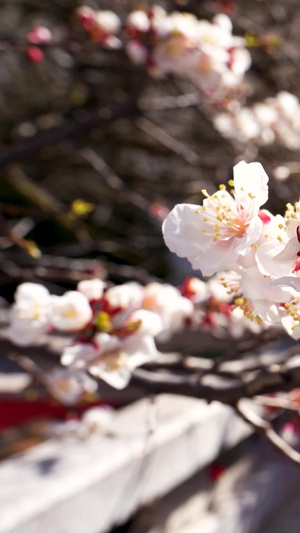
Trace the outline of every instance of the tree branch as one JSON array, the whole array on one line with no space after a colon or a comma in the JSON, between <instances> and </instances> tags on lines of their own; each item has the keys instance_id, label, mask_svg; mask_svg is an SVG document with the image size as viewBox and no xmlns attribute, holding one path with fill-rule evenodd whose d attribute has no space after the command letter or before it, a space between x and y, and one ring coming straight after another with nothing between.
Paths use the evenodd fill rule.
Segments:
<instances>
[{"instance_id":1,"label":"tree branch","mask_svg":"<svg viewBox=\"0 0 300 533\"><path fill-rule=\"evenodd\" d=\"M300 454L295 450L275 432L270 422L266 420L264 420L258 415L246 406L245 407L244 402L240 401L236 404L235 408L238 413L245 421L253 426L255 430L263 435L270 443L274 447L295 464L300 468Z\"/></svg>"},{"instance_id":2,"label":"tree branch","mask_svg":"<svg viewBox=\"0 0 300 533\"><path fill-rule=\"evenodd\" d=\"M258 395L292 390L300 386L300 366L294 366L273 364L254 373L249 368L249 377L245 376L244 381L239 380L234 378L230 379L223 379L219 376L214 376L215 382L211 385L204 384L201 379L202 375L198 373L187 376L178 376L166 373L152 373L142 369L138 369L134 371L132 379L132 384L149 391L158 393L163 392L184 395L204 399L210 402L215 400L230 405L234 405L242 398L252 398ZM210 377L206 375L205 378Z\"/></svg>"}]
</instances>

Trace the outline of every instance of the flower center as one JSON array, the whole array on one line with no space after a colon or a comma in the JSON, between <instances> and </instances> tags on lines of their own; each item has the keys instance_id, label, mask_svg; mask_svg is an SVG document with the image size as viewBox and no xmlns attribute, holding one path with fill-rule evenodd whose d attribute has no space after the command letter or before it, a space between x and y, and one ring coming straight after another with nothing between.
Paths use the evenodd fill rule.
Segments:
<instances>
[{"instance_id":1,"label":"flower center","mask_svg":"<svg viewBox=\"0 0 300 533\"><path fill-rule=\"evenodd\" d=\"M293 318L294 324L295 325L291 327L292 331L294 331L299 327L300 323L300 298L296 298L289 303L285 303L284 306L286 310L286 314Z\"/></svg>"},{"instance_id":2,"label":"flower center","mask_svg":"<svg viewBox=\"0 0 300 533\"><path fill-rule=\"evenodd\" d=\"M202 192L206 198L203 205L196 213L202 213L203 215L202 221L205 223L202 232L212 236L214 242L218 241L221 237L222 240L228 240L235 237L239 238L243 237L249 225L249 221L246 213L241 206L239 210L238 210L233 198L224 190L226 189L225 185L220 185L220 191L216 192L211 197L206 190L202 190Z\"/></svg>"},{"instance_id":3,"label":"flower center","mask_svg":"<svg viewBox=\"0 0 300 533\"><path fill-rule=\"evenodd\" d=\"M242 310L245 317L252 321L255 321L258 325L262 325L262 320L256 312L252 302L247 298L242 296L240 297L235 299L234 302L235 305L233 306L232 310L238 307Z\"/></svg>"}]
</instances>

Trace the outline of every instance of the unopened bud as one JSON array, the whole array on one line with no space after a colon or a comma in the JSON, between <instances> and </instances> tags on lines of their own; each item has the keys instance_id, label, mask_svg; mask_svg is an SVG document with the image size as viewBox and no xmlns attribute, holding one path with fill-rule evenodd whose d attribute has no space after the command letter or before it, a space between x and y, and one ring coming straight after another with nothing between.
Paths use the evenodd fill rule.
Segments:
<instances>
[{"instance_id":1,"label":"unopened bud","mask_svg":"<svg viewBox=\"0 0 300 533\"><path fill-rule=\"evenodd\" d=\"M43 26L40 25L33 28L27 33L26 38L29 43L36 44L46 44L50 43L52 39L52 35L51 31L47 28Z\"/></svg>"},{"instance_id":2,"label":"unopened bud","mask_svg":"<svg viewBox=\"0 0 300 533\"><path fill-rule=\"evenodd\" d=\"M80 6L76 11L76 15L78 20L86 31L87 31L91 30L94 25L95 21L96 13L93 9L87 6Z\"/></svg>"},{"instance_id":3,"label":"unopened bud","mask_svg":"<svg viewBox=\"0 0 300 533\"><path fill-rule=\"evenodd\" d=\"M39 48L35 46L29 46L26 50L26 54L28 59L33 63L41 63L44 61L45 57L43 51Z\"/></svg>"}]
</instances>

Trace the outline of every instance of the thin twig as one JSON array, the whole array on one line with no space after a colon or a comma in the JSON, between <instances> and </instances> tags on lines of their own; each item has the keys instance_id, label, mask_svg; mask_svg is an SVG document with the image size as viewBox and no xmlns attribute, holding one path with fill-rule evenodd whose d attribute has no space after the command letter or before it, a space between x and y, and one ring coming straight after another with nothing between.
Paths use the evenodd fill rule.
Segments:
<instances>
[{"instance_id":1,"label":"thin twig","mask_svg":"<svg viewBox=\"0 0 300 533\"><path fill-rule=\"evenodd\" d=\"M289 411L300 413L300 405L292 400L287 399L287 398L276 397L262 396L257 396L253 398L253 400L263 406L270 407L272 407Z\"/></svg>"},{"instance_id":2,"label":"thin twig","mask_svg":"<svg viewBox=\"0 0 300 533\"><path fill-rule=\"evenodd\" d=\"M115 172L95 151L90 148L85 148L80 151L83 158L103 177L110 188L123 194L122 195L126 194L126 200L142 210L148 210L150 203L142 196L136 192L129 189Z\"/></svg>"},{"instance_id":3,"label":"thin twig","mask_svg":"<svg viewBox=\"0 0 300 533\"><path fill-rule=\"evenodd\" d=\"M235 408L242 418L251 425L254 429L260 433L279 451L286 457L299 467L300 467L300 454L295 450L275 432L270 422L261 418L260 416L246 406L244 402L240 400L236 405Z\"/></svg>"},{"instance_id":4,"label":"thin twig","mask_svg":"<svg viewBox=\"0 0 300 533\"><path fill-rule=\"evenodd\" d=\"M167 132L144 117L139 117L141 118L136 119L135 123L139 129L157 141L177 155L181 156L185 161L191 165L196 167L201 165L201 160L200 156L187 146L183 143L175 139Z\"/></svg>"}]
</instances>

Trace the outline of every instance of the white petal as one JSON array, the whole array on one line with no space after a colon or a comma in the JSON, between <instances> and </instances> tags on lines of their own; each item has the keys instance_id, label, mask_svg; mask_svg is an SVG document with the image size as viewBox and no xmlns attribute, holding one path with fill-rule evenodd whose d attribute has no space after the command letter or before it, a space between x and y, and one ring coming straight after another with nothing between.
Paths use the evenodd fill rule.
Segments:
<instances>
[{"instance_id":1,"label":"white petal","mask_svg":"<svg viewBox=\"0 0 300 533\"><path fill-rule=\"evenodd\" d=\"M234 173L234 181L235 195L236 199L240 205L249 204L249 194L255 197L253 202L256 209L265 204L268 199L268 181L269 179L261 164L256 162L248 164L246 162L242 161L235 166L233 171Z\"/></svg>"},{"instance_id":2,"label":"white petal","mask_svg":"<svg viewBox=\"0 0 300 533\"><path fill-rule=\"evenodd\" d=\"M175 206L164 221L162 227L164 239L169 249L180 257L186 257L189 259L195 257L209 245L204 233L201 232L201 219L199 213L197 213L199 206L191 204L180 204Z\"/></svg>"}]
</instances>

